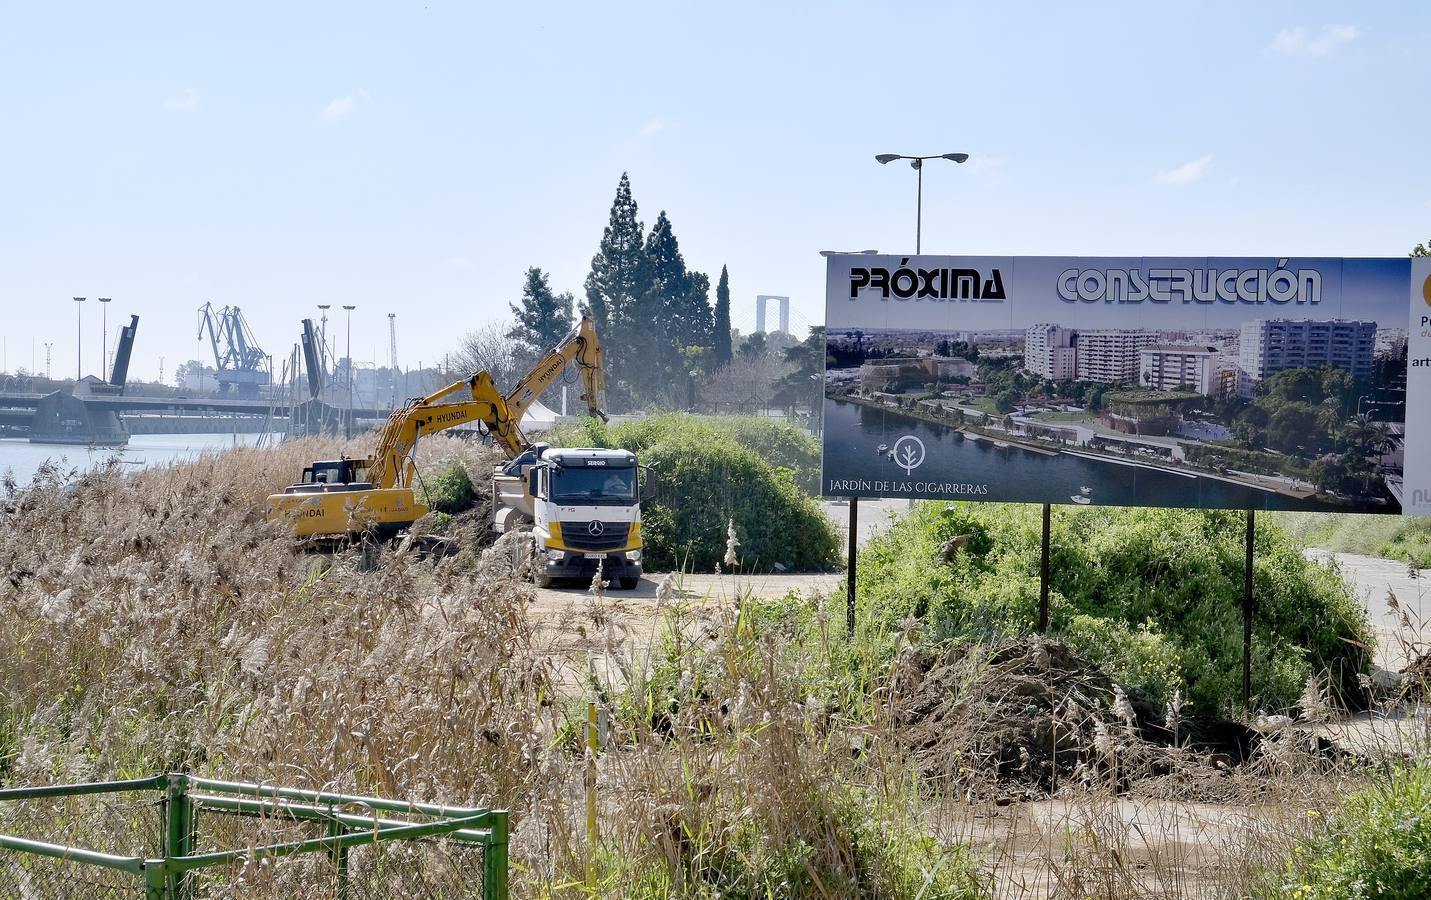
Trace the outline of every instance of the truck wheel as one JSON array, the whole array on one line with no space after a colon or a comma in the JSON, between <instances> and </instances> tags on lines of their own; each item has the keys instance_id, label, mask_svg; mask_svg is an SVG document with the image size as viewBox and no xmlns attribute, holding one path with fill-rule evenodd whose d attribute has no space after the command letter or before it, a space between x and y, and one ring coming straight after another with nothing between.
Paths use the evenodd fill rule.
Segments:
<instances>
[{"instance_id":1,"label":"truck wheel","mask_svg":"<svg viewBox=\"0 0 1431 900\"><path fill-rule=\"evenodd\" d=\"M550 588L553 584L553 580L552 576L544 573L540 573L533 576L533 581L535 586L540 589Z\"/></svg>"},{"instance_id":2,"label":"truck wheel","mask_svg":"<svg viewBox=\"0 0 1431 900\"><path fill-rule=\"evenodd\" d=\"M620 588L624 590L634 590L638 585L640 580L639 576L632 576L630 577L621 577L619 580Z\"/></svg>"}]
</instances>

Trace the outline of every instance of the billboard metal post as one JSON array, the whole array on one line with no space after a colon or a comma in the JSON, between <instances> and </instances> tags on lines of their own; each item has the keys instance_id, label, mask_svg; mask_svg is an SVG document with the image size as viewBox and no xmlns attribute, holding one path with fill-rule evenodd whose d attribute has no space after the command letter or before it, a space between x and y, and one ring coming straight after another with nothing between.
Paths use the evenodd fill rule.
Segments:
<instances>
[{"instance_id":1,"label":"billboard metal post","mask_svg":"<svg viewBox=\"0 0 1431 900\"><path fill-rule=\"evenodd\" d=\"M1050 543L1051 521L1051 504L1045 503L1042 510L1042 539L1040 569L1040 588L1038 634L1046 634L1049 622Z\"/></svg>"},{"instance_id":2,"label":"billboard metal post","mask_svg":"<svg viewBox=\"0 0 1431 900\"><path fill-rule=\"evenodd\" d=\"M846 638L850 640L854 638L855 620L855 605L857 569L858 537L858 497L851 496L849 500L847 570Z\"/></svg>"},{"instance_id":3,"label":"billboard metal post","mask_svg":"<svg viewBox=\"0 0 1431 900\"><path fill-rule=\"evenodd\" d=\"M1254 609L1253 578L1255 523L1255 511L1249 508L1246 513L1246 547L1243 604L1243 672L1242 697L1244 710L1250 709L1252 626Z\"/></svg>"}]
</instances>

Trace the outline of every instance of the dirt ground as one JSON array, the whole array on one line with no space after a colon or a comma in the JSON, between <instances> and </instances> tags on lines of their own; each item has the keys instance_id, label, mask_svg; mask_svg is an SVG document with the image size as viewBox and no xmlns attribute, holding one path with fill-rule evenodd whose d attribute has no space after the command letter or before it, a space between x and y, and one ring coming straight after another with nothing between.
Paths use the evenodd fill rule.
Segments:
<instances>
[{"instance_id":1,"label":"dirt ground","mask_svg":"<svg viewBox=\"0 0 1431 900\"><path fill-rule=\"evenodd\" d=\"M1197 766L1200 785L1231 788L1203 794L1150 777L1144 789L1117 794L1097 787L1054 794L1019 787L1022 797L971 794L931 803L924 815L930 832L946 842L967 844L981 857L995 897L1021 900L1052 895L1206 897L1224 896L1230 867L1242 864L1238 849L1253 835L1290 816L1307 816L1305 804L1237 790L1203 764L1218 768L1218 757L1206 754ZM583 583L536 590L529 610L550 653L563 663L566 686L579 691L588 666L613 679L652 650L661 620L658 586L664 576L654 573L632 591L609 590L598 600ZM1403 563L1353 555L1307 551L1315 559L1335 558L1344 576L1367 609L1378 637L1377 664L1393 671L1401 670L1418 645L1424 650L1423 612L1431 612L1431 575L1413 579ZM788 574L688 575L675 579L673 598L712 615L744 593L772 599L795 593L841 594L844 573ZM1379 755L1423 747L1431 737L1431 714L1413 707L1390 713L1366 713L1309 729L1319 736L1357 754ZM905 501L860 501L859 541L861 545L909 507ZM947 767L951 757L942 754L937 722L923 727L934 762ZM843 503L825 503L826 514L843 530L848 510ZM1101 873L1102 883L1066 883L1070 871ZM1025 760L1012 758L1001 760L1014 782L1029 781L1016 771ZM1097 684L1095 707L1108 714L1107 685ZM1080 727L1077 741L1085 749L1096 737ZM1400 609L1387 608L1387 593L1394 592ZM1094 864L1071 865L1081 854ZM957 719L962 712L946 708L943 713ZM1074 672L1086 685L1089 672ZM1069 769L1059 777L1079 778Z\"/></svg>"}]
</instances>

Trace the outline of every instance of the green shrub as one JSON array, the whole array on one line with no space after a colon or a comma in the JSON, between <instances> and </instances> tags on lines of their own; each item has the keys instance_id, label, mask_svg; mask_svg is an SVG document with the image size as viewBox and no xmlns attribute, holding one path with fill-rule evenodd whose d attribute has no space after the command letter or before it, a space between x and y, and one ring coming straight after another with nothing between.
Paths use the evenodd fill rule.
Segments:
<instances>
[{"instance_id":1,"label":"green shrub","mask_svg":"<svg viewBox=\"0 0 1431 900\"><path fill-rule=\"evenodd\" d=\"M464 511L472 506L476 499L476 493L466 468L459 462L454 462L434 478L424 479L419 483L425 503L432 511L449 515Z\"/></svg>"},{"instance_id":2,"label":"green shrub","mask_svg":"<svg viewBox=\"0 0 1431 900\"><path fill-rule=\"evenodd\" d=\"M1393 900L1431 897L1431 769L1423 767L1408 771L1393 772L1387 779L1349 797L1324 830L1307 843L1297 844L1280 877L1270 878L1263 896L1299 898L1303 900L1342 900L1346 898L1381 898Z\"/></svg>"},{"instance_id":3,"label":"green shrub","mask_svg":"<svg viewBox=\"0 0 1431 900\"><path fill-rule=\"evenodd\" d=\"M733 522L737 536L739 567L746 571L768 571L777 563L794 570L816 570L831 567L837 558L837 542L833 528L814 500L800 492L788 476L775 470L759 456L729 440L698 436L665 439L645 449L642 460L655 468L648 473L642 495L643 533L650 567L657 570L678 568L696 571L712 571L726 553L728 522Z\"/></svg>"},{"instance_id":4,"label":"green shrub","mask_svg":"<svg viewBox=\"0 0 1431 900\"><path fill-rule=\"evenodd\" d=\"M646 473L642 494L642 525L648 569L710 571L725 557L728 523L733 521L739 542L739 567L746 571L769 571L776 563L796 571L830 568L837 560L838 541L834 530L815 502L798 484L803 477L812 488L818 480L818 443L791 426L755 418L723 418L670 414L609 426L593 420L560 431L556 437L565 446L621 447L637 453L642 464L655 467Z\"/></svg>"},{"instance_id":5,"label":"green shrub","mask_svg":"<svg viewBox=\"0 0 1431 900\"><path fill-rule=\"evenodd\" d=\"M1124 681L1164 700L1179 685L1193 709L1206 714L1223 712L1240 698L1244 521L1242 512L1183 510L1098 508L1058 511L1053 518L1050 588L1051 630ZM1039 589L1040 513L1038 506L926 503L870 543L860 556L860 625L887 642L907 615L922 618L931 637L985 639L1027 632L1036 627ZM1261 521L1256 535L1253 703L1271 709L1293 706L1309 674L1327 672L1343 700L1360 699L1356 676L1367 669L1371 636L1365 613L1334 570L1307 560L1280 527ZM948 562L940 562L944 542L966 533L973 536Z\"/></svg>"},{"instance_id":6,"label":"green shrub","mask_svg":"<svg viewBox=\"0 0 1431 900\"><path fill-rule=\"evenodd\" d=\"M753 452L776 469L789 471L797 487L811 496L818 493L821 461L820 442L799 428L774 419L751 416L698 416L681 413L671 413L632 420L615 425L606 425L593 418L561 428L554 433L555 442L563 446L620 447L639 454L655 444L674 438L701 438L728 439Z\"/></svg>"}]
</instances>

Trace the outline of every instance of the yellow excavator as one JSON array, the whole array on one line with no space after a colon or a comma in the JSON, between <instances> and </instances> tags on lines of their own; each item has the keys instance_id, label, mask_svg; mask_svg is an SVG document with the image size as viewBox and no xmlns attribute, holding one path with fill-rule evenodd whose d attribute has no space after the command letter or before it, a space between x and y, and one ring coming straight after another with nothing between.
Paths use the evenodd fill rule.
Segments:
<instances>
[{"instance_id":1,"label":"yellow excavator","mask_svg":"<svg viewBox=\"0 0 1431 900\"><path fill-rule=\"evenodd\" d=\"M391 413L371 458L318 461L304 469L301 481L268 498L268 518L290 523L296 535L317 540L343 538L368 532L387 537L409 526L428 511L411 489L418 474L413 453L420 436L467 423L482 423L509 459L492 472L493 530L497 532L530 531L536 583L544 587L557 578L589 578L597 572L625 589L635 588L642 573L642 546L638 463L631 451L601 448L556 448L530 442L519 427L524 414L572 363L580 369L588 413L603 420L605 374L600 345L592 320L585 316L562 342L550 350L510 392L502 396L488 372L479 372Z\"/></svg>"},{"instance_id":2,"label":"yellow excavator","mask_svg":"<svg viewBox=\"0 0 1431 900\"><path fill-rule=\"evenodd\" d=\"M600 345L591 317L583 317L567 338L548 352L506 396L501 394L488 371L479 372L392 412L370 458L317 461L303 470L301 481L268 498L268 518L291 521L295 534L305 537L338 537L370 530L390 534L410 525L428 511L415 497L412 489L416 471L413 453L419 437L473 422L482 424L511 461L534 450L519 426L524 414L572 362L578 366L585 386L582 397L591 415L606 420L603 410L605 377Z\"/></svg>"}]
</instances>

